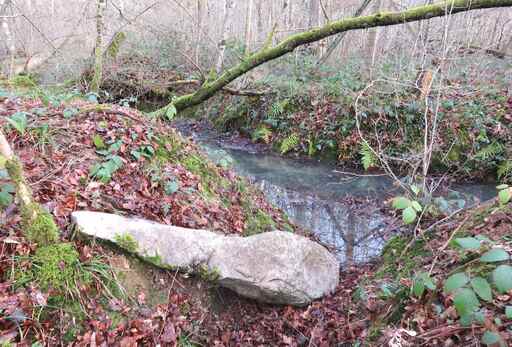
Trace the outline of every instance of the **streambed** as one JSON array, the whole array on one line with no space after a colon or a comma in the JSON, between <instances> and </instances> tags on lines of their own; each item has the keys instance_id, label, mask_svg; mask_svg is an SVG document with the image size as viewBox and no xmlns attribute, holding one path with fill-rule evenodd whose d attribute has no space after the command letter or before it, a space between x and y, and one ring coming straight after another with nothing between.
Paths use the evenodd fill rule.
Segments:
<instances>
[{"instance_id":1,"label":"streambed","mask_svg":"<svg viewBox=\"0 0 512 347\"><path fill-rule=\"evenodd\" d=\"M239 145L225 139L210 131L192 131L188 128L180 129L183 134L191 137L202 146L211 160L222 165L231 166L239 175L247 177L263 191L270 202L283 210L294 223L314 233L320 241L333 250L342 264L369 262L380 254L388 238L400 232L401 222L383 212L384 201L399 194L400 191L389 177L382 175L369 175L347 172L339 172L334 165L326 162L302 159L284 158L247 143ZM496 193L495 184L461 184L452 186L445 194L443 201L447 210L453 210L495 197Z\"/></svg>"}]
</instances>

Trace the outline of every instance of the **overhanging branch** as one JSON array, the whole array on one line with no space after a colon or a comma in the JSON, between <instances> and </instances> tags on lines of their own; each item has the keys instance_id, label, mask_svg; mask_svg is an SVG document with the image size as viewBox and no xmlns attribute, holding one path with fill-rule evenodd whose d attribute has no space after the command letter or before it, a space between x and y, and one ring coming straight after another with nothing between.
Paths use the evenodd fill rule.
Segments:
<instances>
[{"instance_id":1,"label":"overhanging branch","mask_svg":"<svg viewBox=\"0 0 512 347\"><path fill-rule=\"evenodd\" d=\"M174 100L172 104L179 111L198 105L211 97L230 83L247 72L267 62L292 52L299 46L315 42L340 33L355 30L396 25L443 16L448 13L453 14L474 10L490 8L508 7L512 6L512 0L449 0L441 2L412 8L399 12L382 12L366 16L347 18L329 23L322 27L313 29L308 31L290 36L274 47L266 47L244 59L241 63L227 70L215 80L205 84L194 93L182 96ZM165 114L169 105L155 112L156 115Z\"/></svg>"}]
</instances>

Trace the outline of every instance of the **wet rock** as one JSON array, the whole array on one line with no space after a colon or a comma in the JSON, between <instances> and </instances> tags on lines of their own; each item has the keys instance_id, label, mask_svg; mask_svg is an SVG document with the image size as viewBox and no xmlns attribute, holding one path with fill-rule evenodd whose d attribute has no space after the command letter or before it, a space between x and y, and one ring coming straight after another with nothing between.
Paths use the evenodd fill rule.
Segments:
<instances>
[{"instance_id":1,"label":"wet rock","mask_svg":"<svg viewBox=\"0 0 512 347\"><path fill-rule=\"evenodd\" d=\"M306 238L287 232L275 231L247 237L226 236L203 230L195 230L159 224L141 219L133 219L105 213L83 211L73 213L72 218L81 233L97 238L113 242L125 249L136 254L161 267L176 267L204 271L205 267L210 275L214 276L220 285L231 289L243 296L267 303L299 305L304 305L333 291L338 283L339 265L335 257L320 245Z\"/></svg>"}]
</instances>

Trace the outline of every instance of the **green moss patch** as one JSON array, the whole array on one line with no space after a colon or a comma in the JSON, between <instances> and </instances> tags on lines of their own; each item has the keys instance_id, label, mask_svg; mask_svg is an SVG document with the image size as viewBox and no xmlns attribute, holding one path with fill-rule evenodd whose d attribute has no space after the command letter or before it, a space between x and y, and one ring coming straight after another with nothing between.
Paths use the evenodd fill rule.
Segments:
<instances>
[{"instance_id":1,"label":"green moss patch","mask_svg":"<svg viewBox=\"0 0 512 347\"><path fill-rule=\"evenodd\" d=\"M22 215L23 225L27 239L40 245L48 245L57 242L59 238L59 230L51 214L45 210L37 203L35 203L22 207ZM35 219L32 217L35 216Z\"/></svg>"},{"instance_id":2,"label":"green moss patch","mask_svg":"<svg viewBox=\"0 0 512 347\"><path fill-rule=\"evenodd\" d=\"M47 290L51 288L59 292L64 293L77 286L77 283L90 283L91 279L90 274L83 271L79 258L79 254L72 243L63 243L47 246L39 247L31 258L32 264L31 270L17 275L25 278L25 282L36 282L43 290Z\"/></svg>"},{"instance_id":3,"label":"green moss patch","mask_svg":"<svg viewBox=\"0 0 512 347\"><path fill-rule=\"evenodd\" d=\"M382 252L382 265L376 273L376 277L382 277L387 275L397 279L411 276L413 272L421 263L422 258L429 254L425 248L425 241L421 239L410 242L412 238L403 236L395 236L388 241Z\"/></svg>"},{"instance_id":4,"label":"green moss patch","mask_svg":"<svg viewBox=\"0 0 512 347\"><path fill-rule=\"evenodd\" d=\"M122 248L129 252L134 253L136 253L139 247L138 248L138 243L133 237L133 236L127 233L123 233L125 234L118 234L114 236L114 239L117 245Z\"/></svg>"}]
</instances>

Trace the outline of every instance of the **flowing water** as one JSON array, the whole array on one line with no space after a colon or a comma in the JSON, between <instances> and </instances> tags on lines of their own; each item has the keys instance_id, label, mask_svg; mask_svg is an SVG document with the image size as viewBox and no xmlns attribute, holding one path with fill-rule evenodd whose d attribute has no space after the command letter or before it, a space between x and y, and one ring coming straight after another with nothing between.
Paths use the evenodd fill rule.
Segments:
<instances>
[{"instance_id":1,"label":"flowing water","mask_svg":"<svg viewBox=\"0 0 512 347\"><path fill-rule=\"evenodd\" d=\"M231 165L239 175L247 177L264 192L268 200L284 211L293 222L314 233L319 240L334 250L341 263L354 262L366 262L379 255L387 239L400 230L400 222L382 212L383 201L401 193L389 177L381 175L365 176L352 173L338 173L334 166L323 162L285 158L269 153L253 151L241 146L237 149L218 139L213 138L211 134L191 134L202 145L210 159L222 165ZM470 184L455 186L442 202L443 207L448 211L467 206L475 202L489 199L497 195L495 186L490 184Z\"/></svg>"}]
</instances>

